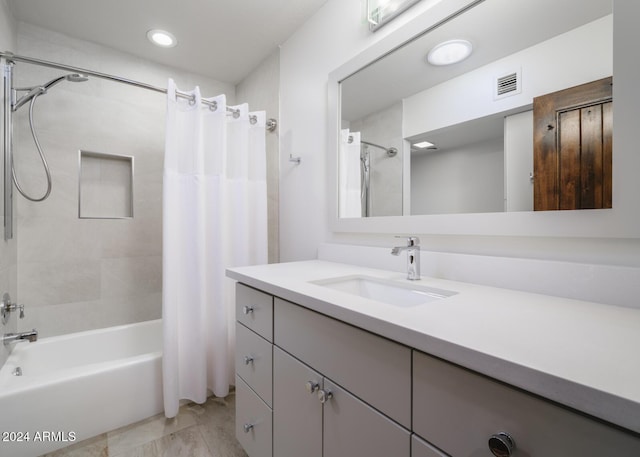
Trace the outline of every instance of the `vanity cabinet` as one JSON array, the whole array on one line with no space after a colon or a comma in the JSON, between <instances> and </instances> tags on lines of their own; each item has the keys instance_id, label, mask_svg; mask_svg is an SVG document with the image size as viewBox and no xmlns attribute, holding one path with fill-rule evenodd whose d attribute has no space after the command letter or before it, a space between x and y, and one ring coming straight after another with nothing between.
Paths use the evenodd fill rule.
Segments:
<instances>
[{"instance_id":1,"label":"vanity cabinet","mask_svg":"<svg viewBox=\"0 0 640 457\"><path fill-rule=\"evenodd\" d=\"M382 414L330 380L279 348L274 347L274 455L281 457L332 457L355 456L385 457L389 456L408 457L410 453L410 432Z\"/></svg>"},{"instance_id":2,"label":"vanity cabinet","mask_svg":"<svg viewBox=\"0 0 640 457\"><path fill-rule=\"evenodd\" d=\"M274 343L278 346L332 380L384 414L408 429L411 427L411 349L392 341L289 302L275 298L274 305Z\"/></svg>"},{"instance_id":3,"label":"vanity cabinet","mask_svg":"<svg viewBox=\"0 0 640 457\"><path fill-rule=\"evenodd\" d=\"M640 437L511 386L298 305L239 284L237 288L236 401L236 432L238 439L250 457L337 457L352 456L383 457L478 457L491 455L522 457L556 456L561 457L640 457Z\"/></svg>"},{"instance_id":4,"label":"vanity cabinet","mask_svg":"<svg viewBox=\"0 0 640 457\"><path fill-rule=\"evenodd\" d=\"M411 350L404 346L291 303L275 298L274 305L274 452L278 457L297 456L339 457L348 455L385 456L410 456L410 416Z\"/></svg>"}]
</instances>

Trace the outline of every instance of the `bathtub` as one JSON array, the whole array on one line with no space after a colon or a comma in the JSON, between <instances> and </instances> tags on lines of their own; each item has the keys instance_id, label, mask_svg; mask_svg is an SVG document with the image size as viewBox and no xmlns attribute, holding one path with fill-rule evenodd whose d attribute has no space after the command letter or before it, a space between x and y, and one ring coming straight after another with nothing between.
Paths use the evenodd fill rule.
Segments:
<instances>
[{"instance_id":1,"label":"bathtub","mask_svg":"<svg viewBox=\"0 0 640 457\"><path fill-rule=\"evenodd\" d=\"M163 409L161 376L162 320L156 320L41 339L34 343L18 343L0 373L0 456L23 457L35 457L160 413ZM19 366L22 372L21 377L13 374Z\"/></svg>"}]
</instances>

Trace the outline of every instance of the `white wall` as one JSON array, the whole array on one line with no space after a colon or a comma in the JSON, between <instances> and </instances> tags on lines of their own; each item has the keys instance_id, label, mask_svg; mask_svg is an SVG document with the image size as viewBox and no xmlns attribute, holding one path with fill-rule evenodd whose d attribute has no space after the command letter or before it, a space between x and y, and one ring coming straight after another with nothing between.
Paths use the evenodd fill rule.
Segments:
<instances>
[{"instance_id":1,"label":"white wall","mask_svg":"<svg viewBox=\"0 0 640 457\"><path fill-rule=\"evenodd\" d=\"M361 0L328 0L326 4L289 39L281 47L281 130L280 235L281 261L315 258L319 243L331 237L328 227L327 200L327 151L326 140L327 110L327 88L328 74L358 53L365 50L373 43L381 39L439 1L433 0L424 0L374 34L370 33L365 18L365 2ZM301 165L296 165L288 161L289 154L302 157Z\"/></svg>"},{"instance_id":2,"label":"white wall","mask_svg":"<svg viewBox=\"0 0 640 457\"><path fill-rule=\"evenodd\" d=\"M429 6L429 2L421 2L375 34L370 34L363 23L362 2L358 0L329 0L324 7L281 47L281 112L283 137L281 171L281 257L282 261L315 258L318 243L324 241L385 246L397 242L389 235L334 233L330 231L327 210L328 179L326 134L327 118L327 75L363 51L387 34L405 25ZM425 249L455 252L631 265L640 266L640 241L624 239L534 238L517 237L457 236L421 236ZM640 13L640 4L618 1L615 5L614 59L615 69L624 71L625 75L615 75L618 86L633 87L640 73L639 65L631 56L636 54L632 44L625 44L622 39L624 34L628 43L636 43L640 38L640 30L632 22ZM637 110L630 99L617 104L615 115L616 128L623 126L631 131L638 122ZM628 151L635 150L633 137L619 139L615 150ZM620 200L637 199L637 195L625 195L623 183L617 183ZM287 158L290 153L302 156L302 163L298 166L288 163ZM624 24L624 32L617 31Z\"/></svg>"},{"instance_id":3,"label":"white wall","mask_svg":"<svg viewBox=\"0 0 640 457\"><path fill-rule=\"evenodd\" d=\"M266 118L279 120L279 49L264 61L236 86L236 94L237 104L248 102L251 110L266 110ZM275 131L266 133L267 173L268 221L268 255L269 263L276 263L279 259L279 144L279 125Z\"/></svg>"},{"instance_id":4,"label":"white wall","mask_svg":"<svg viewBox=\"0 0 640 457\"><path fill-rule=\"evenodd\" d=\"M429 214L499 212L504 209L504 150L502 137L499 137L457 147L423 152L411 153L411 215Z\"/></svg>"}]
</instances>

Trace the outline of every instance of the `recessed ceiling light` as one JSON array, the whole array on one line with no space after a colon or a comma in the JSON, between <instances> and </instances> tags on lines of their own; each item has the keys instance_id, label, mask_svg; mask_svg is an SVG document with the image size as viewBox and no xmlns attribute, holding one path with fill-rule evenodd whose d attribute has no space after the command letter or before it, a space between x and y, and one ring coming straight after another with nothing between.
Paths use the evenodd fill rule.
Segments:
<instances>
[{"instance_id":1,"label":"recessed ceiling light","mask_svg":"<svg viewBox=\"0 0 640 457\"><path fill-rule=\"evenodd\" d=\"M147 36L150 41L154 44L158 46L165 47L172 47L176 46L177 42L175 36L168 32L163 30L157 29L147 31Z\"/></svg>"},{"instance_id":2,"label":"recessed ceiling light","mask_svg":"<svg viewBox=\"0 0 640 457\"><path fill-rule=\"evenodd\" d=\"M423 142L414 143L413 146L419 148L423 149L430 148L435 148L435 146L433 143L426 141L421 141Z\"/></svg>"},{"instance_id":3,"label":"recessed ceiling light","mask_svg":"<svg viewBox=\"0 0 640 457\"><path fill-rule=\"evenodd\" d=\"M446 41L435 46L429 51L427 58L428 62L437 66L448 65L460 62L468 57L471 53L473 48L471 43L469 41L460 39Z\"/></svg>"}]
</instances>

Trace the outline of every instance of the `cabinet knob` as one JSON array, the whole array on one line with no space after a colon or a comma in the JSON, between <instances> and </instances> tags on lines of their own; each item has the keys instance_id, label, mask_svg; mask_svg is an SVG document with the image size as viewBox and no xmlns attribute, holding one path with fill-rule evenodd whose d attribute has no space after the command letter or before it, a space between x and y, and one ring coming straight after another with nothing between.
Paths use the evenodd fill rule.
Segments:
<instances>
[{"instance_id":1,"label":"cabinet knob","mask_svg":"<svg viewBox=\"0 0 640 457\"><path fill-rule=\"evenodd\" d=\"M308 392L312 394L316 392L319 388L319 384L317 382L313 381L308 381L307 383L306 381L305 387L307 391Z\"/></svg>"},{"instance_id":2,"label":"cabinet knob","mask_svg":"<svg viewBox=\"0 0 640 457\"><path fill-rule=\"evenodd\" d=\"M243 426L243 429L245 433L248 433L254 428L254 424L249 423L245 423Z\"/></svg>"},{"instance_id":3,"label":"cabinet knob","mask_svg":"<svg viewBox=\"0 0 640 457\"><path fill-rule=\"evenodd\" d=\"M515 448L515 441L508 433L504 432L500 432L491 436L488 442L489 448L493 455L497 457L511 457Z\"/></svg>"},{"instance_id":4,"label":"cabinet knob","mask_svg":"<svg viewBox=\"0 0 640 457\"><path fill-rule=\"evenodd\" d=\"M246 315L250 314L254 312L254 307L252 306L245 305L243 308L243 313Z\"/></svg>"},{"instance_id":5,"label":"cabinet knob","mask_svg":"<svg viewBox=\"0 0 640 457\"><path fill-rule=\"evenodd\" d=\"M254 362L254 358L250 356L244 356L244 364L247 365L252 364Z\"/></svg>"},{"instance_id":6,"label":"cabinet knob","mask_svg":"<svg viewBox=\"0 0 640 457\"><path fill-rule=\"evenodd\" d=\"M332 398L333 398L333 394L330 390L326 389L319 389L318 392L318 398L322 404L326 403L326 402Z\"/></svg>"}]
</instances>

